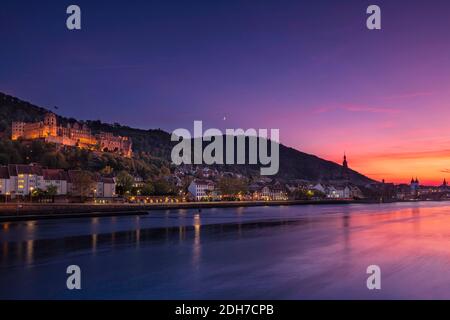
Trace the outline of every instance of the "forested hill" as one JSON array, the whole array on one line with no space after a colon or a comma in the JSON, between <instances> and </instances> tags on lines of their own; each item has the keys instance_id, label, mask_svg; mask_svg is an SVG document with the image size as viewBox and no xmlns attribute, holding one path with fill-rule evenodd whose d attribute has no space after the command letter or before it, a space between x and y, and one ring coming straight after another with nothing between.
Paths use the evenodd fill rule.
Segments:
<instances>
[{"instance_id":1,"label":"forested hill","mask_svg":"<svg viewBox=\"0 0 450 320\"><path fill-rule=\"evenodd\" d=\"M0 93L0 132L4 132L10 136L11 125L12 121L20 121L29 122L42 121L45 114L50 111L57 114L58 122L63 125L76 122L82 123L86 123L91 129L95 133L102 131L115 133L115 135L128 136L132 138L133 142L133 150L137 152L145 151L149 152L154 156L169 159L170 155L170 134L162 130L156 129L144 130L132 128L118 124L111 124L103 123L98 120L79 121L76 119L63 117L58 115L57 110L49 110L21 100L15 97Z\"/></svg>"},{"instance_id":2,"label":"forested hill","mask_svg":"<svg viewBox=\"0 0 450 320\"><path fill-rule=\"evenodd\" d=\"M152 175L158 171L160 166L169 167L171 151L173 144L170 140L170 134L160 129L141 130L133 128L116 123L112 124L103 123L98 120L93 121L78 121L88 125L94 133L101 131L111 132L116 135L129 136L133 141L133 150L137 158L142 162L139 166L145 176L145 171L150 170ZM280 169L277 177L288 180L299 179L314 181L323 181L339 179L342 173L342 167L338 164L320 158L313 155L307 154L280 144ZM21 100L15 97L0 93L0 132L4 132L4 140L10 135L11 121L22 121L29 122L40 121L49 110ZM253 166L234 165L223 168L225 170L231 170L248 176L258 174L259 170ZM357 172L350 170L349 175L352 182L360 185L374 181ZM76 119L58 116L58 123L64 124L76 122ZM94 169L98 169L102 164L98 163ZM150 165L151 170L147 168L148 161ZM57 114L57 109L51 111ZM7 161L5 156L3 162ZM71 162L65 165L70 166ZM25 162L26 158L21 160Z\"/></svg>"}]
</instances>

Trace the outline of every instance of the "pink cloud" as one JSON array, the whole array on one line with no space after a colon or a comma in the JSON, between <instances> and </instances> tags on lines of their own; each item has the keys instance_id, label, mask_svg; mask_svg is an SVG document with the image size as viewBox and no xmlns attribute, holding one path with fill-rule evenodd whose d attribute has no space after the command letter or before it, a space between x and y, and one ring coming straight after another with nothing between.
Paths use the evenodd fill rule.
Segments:
<instances>
[{"instance_id":1,"label":"pink cloud","mask_svg":"<svg viewBox=\"0 0 450 320\"><path fill-rule=\"evenodd\" d=\"M434 94L433 92L428 92L426 91L422 92L418 91L420 92L413 92L401 94L394 95L388 96L383 99L387 100L406 99L421 97L430 96Z\"/></svg>"},{"instance_id":2,"label":"pink cloud","mask_svg":"<svg viewBox=\"0 0 450 320\"><path fill-rule=\"evenodd\" d=\"M391 108L379 107L374 107L362 105L346 104L344 105L329 106L321 107L315 109L314 113L323 113L330 112L336 110L340 110L348 112L359 112L374 113L378 113L395 114L400 112L400 110Z\"/></svg>"}]
</instances>

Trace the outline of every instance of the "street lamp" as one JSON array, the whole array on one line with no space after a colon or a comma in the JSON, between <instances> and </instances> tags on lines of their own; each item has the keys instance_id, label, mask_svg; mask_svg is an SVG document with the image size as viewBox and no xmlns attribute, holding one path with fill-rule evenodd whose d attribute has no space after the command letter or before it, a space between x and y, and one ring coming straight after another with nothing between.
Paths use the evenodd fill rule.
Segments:
<instances>
[{"instance_id":1,"label":"street lamp","mask_svg":"<svg viewBox=\"0 0 450 320\"><path fill-rule=\"evenodd\" d=\"M29 188L30 192L30 202L32 202L32 195L34 188L32 187Z\"/></svg>"}]
</instances>

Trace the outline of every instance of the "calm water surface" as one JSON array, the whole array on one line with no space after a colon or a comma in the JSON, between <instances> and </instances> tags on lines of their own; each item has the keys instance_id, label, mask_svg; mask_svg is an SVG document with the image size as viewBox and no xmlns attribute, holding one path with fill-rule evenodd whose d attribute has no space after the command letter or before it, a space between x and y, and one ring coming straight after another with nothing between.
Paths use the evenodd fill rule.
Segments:
<instances>
[{"instance_id":1,"label":"calm water surface","mask_svg":"<svg viewBox=\"0 0 450 320\"><path fill-rule=\"evenodd\" d=\"M283 299L372 299L389 298L450 299L450 203L422 203L289 206L221 209L187 210L153 211L147 216L90 218L5 223L0 224L0 299L15 299L43 298L58 299ZM80 265L82 272L82 291L70 291L66 289L66 267L73 264ZM366 287L366 267L373 264L380 265L382 274L382 290L370 292Z\"/></svg>"}]
</instances>

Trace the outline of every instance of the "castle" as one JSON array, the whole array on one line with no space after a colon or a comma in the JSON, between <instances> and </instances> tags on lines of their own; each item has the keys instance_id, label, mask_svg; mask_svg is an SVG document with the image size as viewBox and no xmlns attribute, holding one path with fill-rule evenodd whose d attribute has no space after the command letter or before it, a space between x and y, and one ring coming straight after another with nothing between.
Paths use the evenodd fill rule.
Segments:
<instances>
[{"instance_id":1,"label":"castle","mask_svg":"<svg viewBox=\"0 0 450 320\"><path fill-rule=\"evenodd\" d=\"M44 139L46 142L59 144L67 146L74 146L93 150L97 149L106 152L113 152L118 153L126 157L132 157L132 142L129 137L115 136L111 133L102 132L96 135L92 134L90 128L85 124L76 123L67 125L66 127L58 126L56 114L48 113L44 116L44 121L30 123L20 122L12 122L12 134L11 139L16 140L20 138L27 140Z\"/></svg>"}]
</instances>

